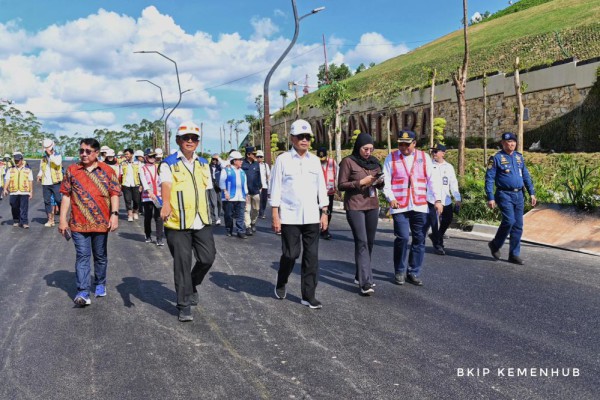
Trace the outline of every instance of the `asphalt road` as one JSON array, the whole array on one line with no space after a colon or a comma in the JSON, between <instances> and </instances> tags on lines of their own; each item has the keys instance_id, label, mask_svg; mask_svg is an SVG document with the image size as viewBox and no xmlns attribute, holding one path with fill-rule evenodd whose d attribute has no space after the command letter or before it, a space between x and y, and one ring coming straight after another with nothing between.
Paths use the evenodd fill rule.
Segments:
<instances>
[{"instance_id":1,"label":"asphalt road","mask_svg":"<svg viewBox=\"0 0 600 400\"><path fill-rule=\"evenodd\" d=\"M424 287L392 284L392 225L381 222L374 249L376 294L362 298L353 282L354 269L352 236L343 214L335 213L332 228L334 240L320 242L320 282L316 293L325 306L319 311L300 306L300 281L298 264L288 287L288 298L280 302L273 297L273 286L280 253L280 237L271 233L269 220L259 220L259 232L247 241L225 237L223 227L216 227L217 260L200 289L200 305L193 310L194 322L178 323L169 249L144 243L142 221L129 223L121 218L119 231L109 237L108 296L83 309L75 307L74 247L51 228L46 227L39 185L30 210L31 229L13 228L7 199L0 203L0 399L203 399L220 398L325 399L474 398L507 399L596 399L600 390L600 259L593 256L525 244L524 249L525 267L492 260L484 238L453 230L447 244L448 256L435 256L428 247L423 273ZM459 376L470 368L481 376ZM538 377L545 371L551 375L555 369L561 376Z\"/></svg>"}]
</instances>

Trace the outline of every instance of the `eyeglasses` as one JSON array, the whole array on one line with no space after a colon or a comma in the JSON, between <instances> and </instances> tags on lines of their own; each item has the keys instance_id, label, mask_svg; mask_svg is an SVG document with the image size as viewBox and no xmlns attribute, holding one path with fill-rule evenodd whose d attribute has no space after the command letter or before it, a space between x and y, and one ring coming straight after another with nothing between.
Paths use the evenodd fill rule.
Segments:
<instances>
[{"instance_id":1,"label":"eyeglasses","mask_svg":"<svg viewBox=\"0 0 600 400\"><path fill-rule=\"evenodd\" d=\"M156 158L156 155L147 155L147 158Z\"/></svg>"},{"instance_id":2,"label":"eyeglasses","mask_svg":"<svg viewBox=\"0 0 600 400\"><path fill-rule=\"evenodd\" d=\"M295 135L296 138L300 141L305 140L310 141L312 136L312 135L311 135L307 133L303 134Z\"/></svg>"},{"instance_id":3,"label":"eyeglasses","mask_svg":"<svg viewBox=\"0 0 600 400\"><path fill-rule=\"evenodd\" d=\"M439 150L432 150L431 153L434 154L435 154L439 152Z\"/></svg>"},{"instance_id":4,"label":"eyeglasses","mask_svg":"<svg viewBox=\"0 0 600 400\"><path fill-rule=\"evenodd\" d=\"M96 151L92 149L88 149L80 148L79 150L79 154L83 154L85 153L86 155L90 155L94 152Z\"/></svg>"},{"instance_id":5,"label":"eyeglasses","mask_svg":"<svg viewBox=\"0 0 600 400\"><path fill-rule=\"evenodd\" d=\"M180 139L185 142L189 142L190 141L195 142L199 142L199 138L197 135L191 134L185 134L187 135L183 135L179 136Z\"/></svg>"},{"instance_id":6,"label":"eyeglasses","mask_svg":"<svg viewBox=\"0 0 600 400\"><path fill-rule=\"evenodd\" d=\"M257 156L257 158L264 158L264 156Z\"/></svg>"}]
</instances>

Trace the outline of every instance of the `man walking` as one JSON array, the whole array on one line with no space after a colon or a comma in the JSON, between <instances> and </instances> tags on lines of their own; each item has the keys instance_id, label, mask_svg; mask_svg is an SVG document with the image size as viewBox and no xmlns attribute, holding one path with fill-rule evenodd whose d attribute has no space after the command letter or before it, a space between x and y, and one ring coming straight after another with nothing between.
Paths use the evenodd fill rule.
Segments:
<instances>
[{"instance_id":1,"label":"man walking","mask_svg":"<svg viewBox=\"0 0 600 400\"><path fill-rule=\"evenodd\" d=\"M259 213L260 205L260 194L262 189L262 185L260 171L260 166L256 159L256 152L254 147L245 147L246 156L241 167L244 171L247 179L248 195L248 204L246 207L245 214L246 234L250 236L256 231L256 224Z\"/></svg>"},{"instance_id":2,"label":"man walking","mask_svg":"<svg viewBox=\"0 0 600 400\"><path fill-rule=\"evenodd\" d=\"M395 277L394 282L399 285L403 285L405 281L421 287L423 283L419 276L425 253L425 238L428 213L427 196L433 193L434 208L439 215L443 210L439 192L435 190L438 185L432 173L432 160L424 151L416 150L416 135L413 131L403 130L398 133L398 142L399 150L394 151L386 157L384 164L384 193L390 205L390 214L392 214L395 239L394 244L394 261ZM412 241L409 248L409 239L412 234Z\"/></svg>"},{"instance_id":3,"label":"man walking","mask_svg":"<svg viewBox=\"0 0 600 400\"><path fill-rule=\"evenodd\" d=\"M191 306L198 304L199 300L197 289L214 262L216 251L209 214L209 206L206 192L212 185L208 163L204 158L198 158L195 152L199 144L200 128L192 122L184 122L178 127L176 140L179 150L165 158L160 165L160 174L163 203L161 216L165 222L165 230L168 246L174 261L174 280L179 314L178 319L182 322L193 321ZM196 261L192 269L192 256Z\"/></svg>"},{"instance_id":4,"label":"man walking","mask_svg":"<svg viewBox=\"0 0 600 400\"><path fill-rule=\"evenodd\" d=\"M4 178L4 188L3 193L5 197L10 194L10 198L9 202L11 207L14 227L20 226L25 229L29 229L28 212L30 199L33 197L33 174L31 169L25 162L22 153L17 151L13 153L14 165L8 169Z\"/></svg>"},{"instance_id":5,"label":"man walking","mask_svg":"<svg viewBox=\"0 0 600 400\"><path fill-rule=\"evenodd\" d=\"M98 161L100 145L96 139L89 138L80 140L79 154L81 162L68 166L60 190L63 196L61 204L58 231L68 240L72 237L76 252L76 260L75 264L77 292L73 302L82 307L91 304L90 294L91 286L91 256L94 260L94 275L95 297L106 297L106 279L108 264L107 248L108 232L114 232L118 227L118 214L120 190L120 186L114 170L104 163Z\"/></svg>"},{"instance_id":6,"label":"man walking","mask_svg":"<svg viewBox=\"0 0 600 400\"><path fill-rule=\"evenodd\" d=\"M48 219L45 225L47 227L53 227L55 224L54 212L51 198L54 197L54 200L58 206L61 202L60 185L63 179L62 160L61 155L56 152L54 148L54 142L50 139L43 139L43 156L40 165L40 170L37 176L37 180L42 183L42 190L45 209Z\"/></svg>"},{"instance_id":7,"label":"man walking","mask_svg":"<svg viewBox=\"0 0 600 400\"><path fill-rule=\"evenodd\" d=\"M339 169L337 162L332 158L327 156L327 149L323 147L317 150L317 156L320 159L322 172L326 183L327 193L329 201L328 209L330 212L328 216L328 228L331 221L332 215L334 196L337 189L337 180ZM332 236L329 232L329 227L327 230L322 232L321 237L327 240L331 240Z\"/></svg>"},{"instance_id":8,"label":"man walking","mask_svg":"<svg viewBox=\"0 0 600 400\"><path fill-rule=\"evenodd\" d=\"M256 157L259 164L261 180L260 205L258 218L265 219L265 210L267 205L268 197L268 191L271 172L270 166L264 162L264 153L261 149L256 152Z\"/></svg>"},{"instance_id":9,"label":"man walking","mask_svg":"<svg viewBox=\"0 0 600 400\"><path fill-rule=\"evenodd\" d=\"M436 177L435 181L439 184L436 189L441 195L443 210L439 216L434 206L435 202L435 197L432 193L428 193L428 198L429 218L428 225L431 226L431 233L429 236L432 242L434 248L434 252L439 255L445 255L444 239L444 235L451 223L453 218L453 209L452 198L454 198L456 208L461 207L461 196L459 191L457 178L453 166L445 160L446 147L442 144L438 144L430 150L433 157L433 173Z\"/></svg>"},{"instance_id":10,"label":"man walking","mask_svg":"<svg viewBox=\"0 0 600 400\"><path fill-rule=\"evenodd\" d=\"M278 156L272 171L271 184L272 227L276 233L281 232L282 244L282 252L275 290L276 299L284 299L287 293L286 286L296 260L299 256L302 248L301 282L302 304L314 309L322 308L322 303L315 297L319 271L318 257L319 231L327 231L328 217L328 199L324 176L320 167L319 159L308 151L313 133L310 125L307 121L299 119L292 124L290 130L292 149Z\"/></svg>"},{"instance_id":11,"label":"man walking","mask_svg":"<svg viewBox=\"0 0 600 400\"><path fill-rule=\"evenodd\" d=\"M502 214L501 223L493 240L488 243L492 256L497 260L501 258L500 250L509 234L510 236L508 261L515 264L521 265L525 263L520 256L520 245L523 228L524 198L524 188L530 194L531 204L534 208L537 202L532 180L525 163L523 155L515 150L517 143L517 138L512 132L502 133L502 150L490 157L488 161L485 182L485 189L489 208L493 209L497 204ZM496 188L494 195L494 184Z\"/></svg>"},{"instance_id":12,"label":"man walking","mask_svg":"<svg viewBox=\"0 0 600 400\"><path fill-rule=\"evenodd\" d=\"M130 148L124 150L123 154L125 159L121 164L121 181L124 200L128 216L128 221L131 222L139 219L139 215L141 195L140 190L139 170L140 164L134 157L134 151Z\"/></svg>"},{"instance_id":13,"label":"man walking","mask_svg":"<svg viewBox=\"0 0 600 400\"><path fill-rule=\"evenodd\" d=\"M245 210L247 206L248 196L247 178L245 172L242 168L243 159L241 153L237 151L230 152L230 159L231 167L224 170L221 174L219 186L222 188L222 198L224 206L226 231L228 236L235 234L241 239L247 239L248 228L245 224Z\"/></svg>"}]
</instances>

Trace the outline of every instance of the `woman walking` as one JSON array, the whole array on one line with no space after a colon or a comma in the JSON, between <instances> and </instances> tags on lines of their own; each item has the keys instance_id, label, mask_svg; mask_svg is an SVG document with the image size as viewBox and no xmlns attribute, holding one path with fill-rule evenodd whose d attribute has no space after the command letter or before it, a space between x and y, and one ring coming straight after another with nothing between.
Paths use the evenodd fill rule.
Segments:
<instances>
[{"instance_id":1,"label":"woman walking","mask_svg":"<svg viewBox=\"0 0 600 400\"><path fill-rule=\"evenodd\" d=\"M379 208L377 189L383 189L382 167L379 162L372 154L374 147L371 135L360 132L355 143L352 154L341 161L339 169L338 189L344 193L344 208L346 212L346 217L352 230L355 246L356 279L359 284L361 294L368 296L374 294L374 289L371 260L371 255L378 222Z\"/></svg>"}]
</instances>

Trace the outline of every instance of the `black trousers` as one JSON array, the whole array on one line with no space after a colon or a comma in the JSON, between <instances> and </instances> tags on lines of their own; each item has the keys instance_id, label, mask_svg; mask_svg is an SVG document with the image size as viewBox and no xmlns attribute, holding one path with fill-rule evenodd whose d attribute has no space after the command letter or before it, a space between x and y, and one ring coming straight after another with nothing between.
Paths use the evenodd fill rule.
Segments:
<instances>
[{"instance_id":1,"label":"black trousers","mask_svg":"<svg viewBox=\"0 0 600 400\"><path fill-rule=\"evenodd\" d=\"M451 204L443 207L443 211L439 218L439 225L436 211L434 205L428 202L429 213L428 214L428 223L431 228L431 236L432 242L434 246L444 246L443 239L444 235L451 223L453 218L453 205Z\"/></svg>"},{"instance_id":2,"label":"black trousers","mask_svg":"<svg viewBox=\"0 0 600 400\"><path fill-rule=\"evenodd\" d=\"M162 241L164 234L163 221L160 215L161 208L157 208L152 201L143 201L144 215L144 228L146 237L149 238L151 235L152 230L151 227L152 220L156 221L155 222L156 228L156 235L157 241Z\"/></svg>"},{"instance_id":3,"label":"black trousers","mask_svg":"<svg viewBox=\"0 0 600 400\"><path fill-rule=\"evenodd\" d=\"M193 293L197 292L196 286L200 285L213 263L216 255L216 251L214 239L211 226L208 225L199 230L181 230L165 229L168 247L174 260L174 281L177 298L177 307L180 309L191 306L191 297ZM192 269L192 253L196 261Z\"/></svg>"},{"instance_id":4,"label":"black trousers","mask_svg":"<svg viewBox=\"0 0 600 400\"><path fill-rule=\"evenodd\" d=\"M262 188L260 194L260 200L259 217L261 217L262 218L265 214L265 210L267 205L268 199L268 189Z\"/></svg>"},{"instance_id":5,"label":"black trousers","mask_svg":"<svg viewBox=\"0 0 600 400\"><path fill-rule=\"evenodd\" d=\"M359 280L361 288L368 284L373 284L371 257L375 236L377 229L379 213L379 208L368 210L346 210L346 217L351 229L353 234L355 246L355 259L356 269L355 278Z\"/></svg>"},{"instance_id":6,"label":"black trousers","mask_svg":"<svg viewBox=\"0 0 600 400\"><path fill-rule=\"evenodd\" d=\"M301 291L303 300L311 300L315 298L316 287L318 282L318 248L320 224L293 225L288 225L282 224L281 228L282 248L282 253L277 280L277 287L281 287L285 286L292 271L296 260L300 255L301 250L303 250L301 268Z\"/></svg>"},{"instance_id":7,"label":"black trousers","mask_svg":"<svg viewBox=\"0 0 600 400\"><path fill-rule=\"evenodd\" d=\"M141 194L139 190L139 186L131 187L122 186L122 191L127 212L128 211L138 212L140 210Z\"/></svg>"},{"instance_id":8,"label":"black trousers","mask_svg":"<svg viewBox=\"0 0 600 400\"><path fill-rule=\"evenodd\" d=\"M325 235L328 233L329 233L329 225L331 221L333 213L334 194L330 194L332 195L328 195L329 203L328 208L329 212L328 219L328 226L327 230L323 231L322 234Z\"/></svg>"}]
</instances>

